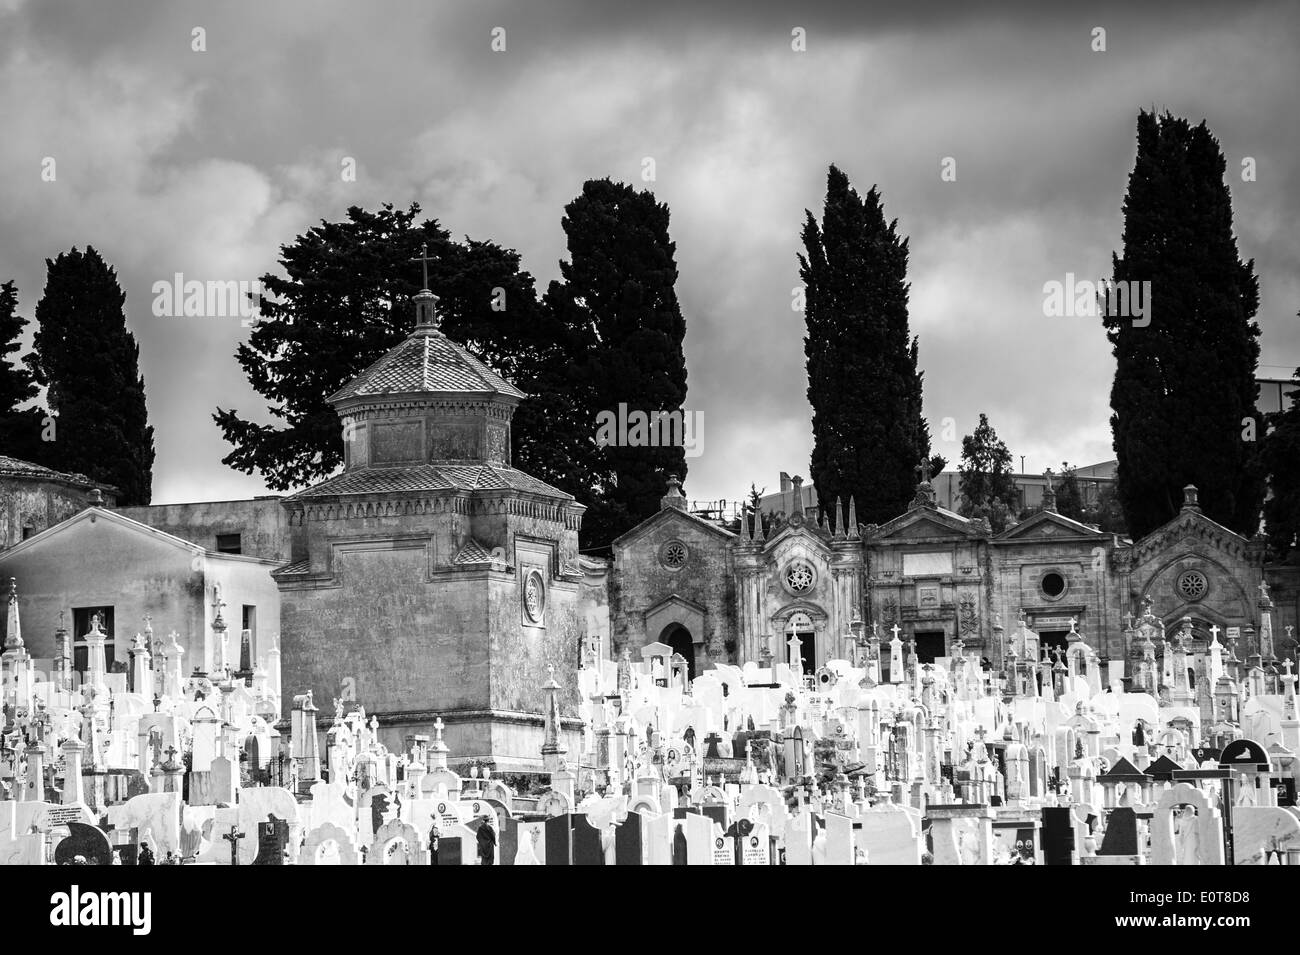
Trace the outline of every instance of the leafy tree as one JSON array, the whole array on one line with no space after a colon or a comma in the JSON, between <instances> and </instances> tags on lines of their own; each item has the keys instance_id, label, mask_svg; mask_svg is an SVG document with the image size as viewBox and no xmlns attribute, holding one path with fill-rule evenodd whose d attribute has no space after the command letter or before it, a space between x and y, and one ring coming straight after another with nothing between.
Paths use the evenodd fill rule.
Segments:
<instances>
[{"instance_id":1,"label":"leafy tree","mask_svg":"<svg viewBox=\"0 0 1300 955\"><path fill-rule=\"evenodd\" d=\"M1257 323L1258 285L1253 265L1238 258L1223 152L1204 122L1194 127L1181 118L1141 111L1137 125L1137 153L1124 204L1123 254L1113 257L1114 294L1103 305L1103 320L1117 363L1111 394L1111 421L1118 464L1119 497L1131 532L1139 538L1172 519L1181 507L1183 485L1196 484L1203 511L1214 520L1250 537L1257 531L1264 488L1255 442L1243 439L1257 426L1255 373L1259 354ZM1150 282L1144 316L1125 316L1118 289L1138 290Z\"/></svg>"},{"instance_id":2,"label":"leafy tree","mask_svg":"<svg viewBox=\"0 0 1300 955\"><path fill-rule=\"evenodd\" d=\"M1058 480L1053 481L1057 512L1061 515L1077 521L1084 521L1084 499L1075 468L1071 467L1067 462L1063 462L1061 473Z\"/></svg>"},{"instance_id":3,"label":"leafy tree","mask_svg":"<svg viewBox=\"0 0 1300 955\"><path fill-rule=\"evenodd\" d=\"M1118 493L1113 483L1107 483L1100 486L1096 504L1084 510L1083 522L1097 526L1103 532L1128 536L1128 530L1122 507L1119 501Z\"/></svg>"},{"instance_id":4,"label":"leafy tree","mask_svg":"<svg viewBox=\"0 0 1300 955\"><path fill-rule=\"evenodd\" d=\"M1270 550L1279 559L1285 559L1296 553L1297 537L1300 533L1300 368L1293 378L1297 388L1291 395L1291 406L1271 416L1272 429L1265 439L1262 450L1264 467L1269 477L1271 496L1265 501L1264 511Z\"/></svg>"},{"instance_id":5,"label":"leafy tree","mask_svg":"<svg viewBox=\"0 0 1300 955\"><path fill-rule=\"evenodd\" d=\"M93 247L87 247L84 253L75 248L47 262L47 283L35 313L37 326L32 353L24 358L37 385L47 388L46 401L55 419L55 439L42 454L42 463L62 471L85 474L93 480L116 486L120 492L118 504L126 506L150 503L154 455L153 428L148 425L144 381L139 372L139 350L133 335L127 330L124 310L125 298L114 271Z\"/></svg>"},{"instance_id":6,"label":"leafy tree","mask_svg":"<svg viewBox=\"0 0 1300 955\"><path fill-rule=\"evenodd\" d=\"M886 224L879 192L874 186L863 198L850 186L847 176L832 164L829 170L821 224L808 210L802 234L804 252L798 256L805 297L805 348L814 440L810 469L823 511L839 499L843 508L854 497L860 522L882 524L906 510L915 492L919 462L930 457L930 434L922 413L922 374L918 369L918 339L911 335L908 322L907 239L897 233L897 219ZM935 474L946 462L941 459L930 462Z\"/></svg>"},{"instance_id":7,"label":"leafy tree","mask_svg":"<svg viewBox=\"0 0 1300 955\"><path fill-rule=\"evenodd\" d=\"M1016 510L1018 495L1013 476L1012 457L1004 442L999 439L984 413L980 413L979 424L972 434L963 437L961 463L958 468L960 479L960 513L966 517L987 519L994 533L999 533L1006 528Z\"/></svg>"},{"instance_id":8,"label":"leafy tree","mask_svg":"<svg viewBox=\"0 0 1300 955\"><path fill-rule=\"evenodd\" d=\"M267 399L279 426L243 418L234 410L218 409L213 417L234 449L222 460L243 473L260 473L272 489L288 490L331 475L343 462L343 440L338 418L326 399L410 333L415 319L412 298L423 284L423 267L416 259L428 254L429 283L437 295L441 330L532 395L516 410L512 464L554 484L560 456L570 444L563 407L537 385L551 375L565 341L537 300L532 275L520 269L518 253L485 241L454 242L435 220L418 221L418 203L403 211L385 203L377 212L351 206L344 221L324 221L281 248L282 275L263 275L260 317L247 342L237 347L237 358L255 391Z\"/></svg>"},{"instance_id":9,"label":"leafy tree","mask_svg":"<svg viewBox=\"0 0 1300 955\"><path fill-rule=\"evenodd\" d=\"M562 399L586 417L587 434L595 438L599 413L619 414L620 405L645 413L682 411L687 389L683 344L685 324L676 296L675 246L669 235L669 209L650 193L606 178L584 182L582 193L566 206L562 222L570 259L560 263L562 279L549 286L545 301L560 325L586 353L566 375ZM583 549L599 549L658 510L670 475L686 476L686 461L682 443L650 445L613 441L593 449L590 492L578 498L589 507L583 519L582 542Z\"/></svg>"},{"instance_id":10,"label":"leafy tree","mask_svg":"<svg viewBox=\"0 0 1300 955\"><path fill-rule=\"evenodd\" d=\"M38 396L39 391L29 368L24 364L6 357L19 351L21 347L20 337L27 322L17 314L18 294L15 282L9 281L0 285L0 454L43 464L44 451L40 441L43 413L39 408L19 408Z\"/></svg>"}]
</instances>

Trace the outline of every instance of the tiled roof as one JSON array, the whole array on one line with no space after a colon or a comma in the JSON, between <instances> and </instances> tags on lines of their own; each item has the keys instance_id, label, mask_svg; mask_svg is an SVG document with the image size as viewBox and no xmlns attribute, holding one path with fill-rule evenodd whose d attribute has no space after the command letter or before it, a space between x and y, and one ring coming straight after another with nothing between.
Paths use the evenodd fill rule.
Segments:
<instances>
[{"instance_id":1,"label":"tiled roof","mask_svg":"<svg viewBox=\"0 0 1300 955\"><path fill-rule=\"evenodd\" d=\"M97 485L83 474L59 472L41 465L0 454L0 476L11 477L20 477L49 480L55 480L84 485L90 487Z\"/></svg>"},{"instance_id":2,"label":"tiled roof","mask_svg":"<svg viewBox=\"0 0 1300 955\"><path fill-rule=\"evenodd\" d=\"M517 490L570 500L572 496L518 470L481 465L416 465L392 467L366 467L345 472L291 496L290 501L322 497L403 492L455 490Z\"/></svg>"},{"instance_id":3,"label":"tiled roof","mask_svg":"<svg viewBox=\"0 0 1300 955\"><path fill-rule=\"evenodd\" d=\"M469 564L490 563L493 559L491 555L482 544L470 537L452 561L457 564Z\"/></svg>"},{"instance_id":4,"label":"tiled roof","mask_svg":"<svg viewBox=\"0 0 1300 955\"><path fill-rule=\"evenodd\" d=\"M302 560L296 562L290 563L276 569L272 573L278 575L294 575L307 573L310 567L310 560Z\"/></svg>"},{"instance_id":5,"label":"tiled roof","mask_svg":"<svg viewBox=\"0 0 1300 955\"><path fill-rule=\"evenodd\" d=\"M332 404L347 398L428 392L462 392L506 395L522 399L525 395L478 359L435 329L423 328L415 332L370 366L343 388L328 399Z\"/></svg>"}]
</instances>

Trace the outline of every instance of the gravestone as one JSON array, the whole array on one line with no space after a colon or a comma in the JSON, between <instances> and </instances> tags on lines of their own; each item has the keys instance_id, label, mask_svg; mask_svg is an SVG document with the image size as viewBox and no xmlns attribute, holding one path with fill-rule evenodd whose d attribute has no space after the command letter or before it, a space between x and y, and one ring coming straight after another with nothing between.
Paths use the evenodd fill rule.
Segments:
<instances>
[{"instance_id":1,"label":"gravestone","mask_svg":"<svg viewBox=\"0 0 1300 955\"><path fill-rule=\"evenodd\" d=\"M644 841L642 827L642 816L639 812L630 811L622 823L615 828L615 865L644 865Z\"/></svg>"},{"instance_id":2,"label":"gravestone","mask_svg":"<svg viewBox=\"0 0 1300 955\"><path fill-rule=\"evenodd\" d=\"M511 816L507 816L502 820L498 830L498 851L499 865L514 865L519 845L519 822Z\"/></svg>"},{"instance_id":3,"label":"gravestone","mask_svg":"<svg viewBox=\"0 0 1300 955\"><path fill-rule=\"evenodd\" d=\"M760 823L755 825L748 835L743 837L740 856L742 866L766 866L771 865L771 849L768 828L765 824Z\"/></svg>"},{"instance_id":4,"label":"gravestone","mask_svg":"<svg viewBox=\"0 0 1300 955\"><path fill-rule=\"evenodd\" d=\"M287 820L281 819L272 814L268 821L259 823L257 829L258 840L257 847L257 855L254 860L253 865L284 865L284 853L289 837L289 825Z\"/></svg>"},{"instance_id":5,"label":"gravestone","mask_svg":"<svg viewBox=\"0 0 1300 955\"><path fill-rule=\"evenodd\" d=\"M549 866L554 865L571 865L571 815L565 814L548 817L545 823L545 864Z\"/></svg>"},{"instance_id":6,"label":"gravestone","mask_svg":"<svg viewBox=\"0 0 1300 955\"><path fill-rule=\"evenodd\" d=\"M1075 845L1075 827L1071 809L1067 807L1042 807L1042 833L1044 865L1072 865Z\"/></svg>"},{"instance_id":7,"label":"gravestone","mask_svg":"<svg viewBox=\"0 0 1300 955\"><path fill-rule=\"evenodd\" d=\"M444 836L439 841L437 855L439 866L458 866L464 864L464 849L462 837L457 836Z\"/></svg>"},{"instance_id":8,"label":"gravestone","mask_svg":"<svg viewBox=\"0 0 1300 955\"><path fill-rule=\"evenodd\" d=\"M308 833L300 850L298 861L299 865L318 865L323 864L354 865L358 862L355 846L350 835L341 827L329 822L325 822L319 825Z\"/></svg>"},{"instance_id":9,"label":"gravestone","mask_svg":"<svg viewBox=\"0 0 1300 955\"><path fill-rule=\"evenodd\" d=\"M572 815L572 865L605 865L605 857L601 842L601 832L589 823L585 814L580 813Z\"/></svg>"},{"instance_id":10,"label":"gravestone","mask_svg":"<svg viewBox=\"0 0 1300 955\"><path fill-rule=\"evenodd\" d=\"M1107 826L1098 855L1107 856L1134 856L1139 854L1137 819L1135 811L1130 807L1119 807L1110 811L1107 820Z\"/></svg>"},{"instance_id":11,"label":"gravestone","mask_svg":"<svg viewBox=\"0 0 1300 955\"><path fill-rule=\"evenodd\" d=\"M71 865L76 857L81 856L87 865L111 865L113 853L107 837L104 832L97 827L80 822L70 821L64 824L69 830L69 835L60 841L55 849L55 865Z\"/></svg>"}]
</instances>

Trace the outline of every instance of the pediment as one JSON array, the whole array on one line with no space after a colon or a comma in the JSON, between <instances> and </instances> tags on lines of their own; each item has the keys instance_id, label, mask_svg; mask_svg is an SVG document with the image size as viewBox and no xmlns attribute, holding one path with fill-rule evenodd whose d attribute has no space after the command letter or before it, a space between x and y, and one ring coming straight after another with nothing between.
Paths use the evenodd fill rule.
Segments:
<instances>
[{"instance_id":1,"label":"pediment","mask_svg":"<svg viewBox=\"0 0 1300 955\"><path fill-rule=\"evenodd\" d=\"M892 540L900 541L933 538L949 538L962 539L981 536L982 525L941 508L933 507L915 507L906 513L871 532L869 538L874 543Z\"/></svg>"},{"instance_id":2,"label":"pediment","mask_svg":"<svg viewBox=\"0 0 1300 955\"><path fill-rule=\"evenodd\" d=\"M1182 545L1184 550L1188 544L1214 550L1230 558L1241 560L1248 558L1249 540L1207 517L1198 510L1185 508L1173 520L1142 538L1133 545L1132 556L1135 564L1143 564L1159 558Z\"/></svg>"},{"instance_id":3,"label":"pediment","mask_svg":"<svg viewBox=\"0 0 1300 955\"><path fill-rule=\"evenodd\" d=\"M737 535L693 514L673 507L665 507L623 534L613 541L613 546L617 548L626 547L649 532L666 526L677 525L684 529L700 531L724 541L731 541L737 539Z\"/></svg>"},{"instance_id":4,"label":"pediment","mask_svg":"<svg viewBox=\"0 0 1300 955\"><path fill-rule=\"evenodd\" d=\"M1106 540L1110 536L1097 529L1054 512L1040 511L1006 530L994 539L998 541L1016 541L1085 538Z\"/></svg>"}]
</instances>

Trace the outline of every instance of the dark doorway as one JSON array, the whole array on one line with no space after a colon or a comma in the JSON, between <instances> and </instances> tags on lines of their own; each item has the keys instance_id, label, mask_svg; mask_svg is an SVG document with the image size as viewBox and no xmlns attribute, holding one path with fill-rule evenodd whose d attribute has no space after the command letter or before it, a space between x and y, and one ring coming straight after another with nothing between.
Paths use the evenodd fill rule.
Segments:
<instances>
[{"instance_id":1,"label":"dark doorway","mask_svg":"<svg viewBox=\"0 0 1300 955\"><path fill-rule=\"evenodd\" d=\"M1049 631L1039 633L1040 647L1045 659L1054 662L1056 658L1054 654L1054 649L1059 648L1064 652L1068 647L1068 631Z\"/></svg>"},{"instance_id":2,"label":"dark doorway","mask_svg":"<svg viewBox=\"0 0 1300 955\"><path fill-rule=\"evenodd\" d=\"M686 669L688 681L695 677L695 654L693 637L689 630L679 624L672 624L660 635L660 641L670 646L675 654L680 654L686 661Z\"/></svg>"},{"instance_id":3,"label":"dark doorway","mask_svg":"<svg viewBox=\"0 0 1300 955\"><path fill-rule=\"evenodd\" d=\"M946 656L947 651L945 634L941 631L934 632L917 632L914 637L917 660L919 664L934 663L938 657Z\"/></svg>"}]
</instances>

